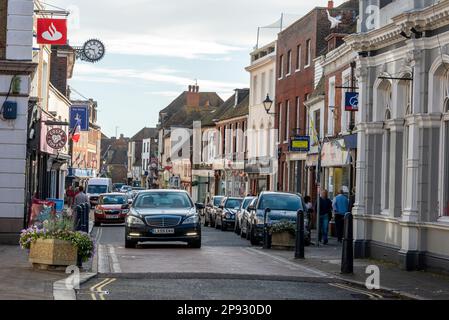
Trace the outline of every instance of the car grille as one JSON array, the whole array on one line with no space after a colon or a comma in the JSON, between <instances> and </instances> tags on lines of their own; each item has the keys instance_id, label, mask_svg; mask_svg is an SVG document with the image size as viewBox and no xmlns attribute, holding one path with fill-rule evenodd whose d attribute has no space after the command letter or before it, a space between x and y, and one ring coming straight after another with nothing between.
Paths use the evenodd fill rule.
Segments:
<instances>
[{"instance_id":1,"label":"car grille","mask_svg":"<svg viewBox=\"0 0 449 320\"><path fill-rule=\"evenodd\" d=\"M116 210L112 211L105 211L105 214L120 214L120 211Z\"/></svg>"},{"instance_id":2,"label":"car grille","mask_svg":"<svg viewBox=\"0 0 449 320\"><path fill-rule=\"evenodd\" d=\"M180 223L181 219L181 217L177 216L152 216L150 217L146 217L145 220L148 225L154 227L172 227L176 226Z\"/></svg>"}]
</instances>

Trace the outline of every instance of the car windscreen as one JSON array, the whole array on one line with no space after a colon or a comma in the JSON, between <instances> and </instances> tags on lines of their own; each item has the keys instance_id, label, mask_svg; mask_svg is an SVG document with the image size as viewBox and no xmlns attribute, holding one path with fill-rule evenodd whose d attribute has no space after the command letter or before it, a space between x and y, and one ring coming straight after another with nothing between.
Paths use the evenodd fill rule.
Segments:
<instances>
[{"instance_id":1,"label":"car windscreen","mask_svg":"<svg viewBox=\"0 0 449 320\"><path fill-rule=\"evenodd\" d=\"M98 194L107 193L107 186L105 185L88 185L87 192L89 194Z\"/></svg>"},{"instance_id":2,"label":"car windscreen","mask_svg":"<svg viewBox=\"0 0 449 320\"><path fill-rule=\"evenodd\" d=\"M106 195L100 198L100 204L109 205L123 204L127 204L128 201L126 196L118 195Z\"/></svg>"},{"instance_id":3,"label":"car windscreen","mask_svg":"<svg viewBox=\"0 0 449 320\"><path fill-rule=\"evenodd\" d=\"M243 209L247 209L251 202L252 202L253 198L246 198L248 199L244 199L242 206Z\"/></svg>"},{"instance_id":4,"label":"car windscreen","mask_svg":"<svg viewBox=\"0 0 449 320\"><path fill-rule=\"evenodd\" d=\"M239 208L242 202L242 199L228 199L225 204L225 208L229 208L233 209L235 208Z\"/></svg>"},{"instance_id":5,"label":"car windscreen","mask_svg":"<svg viewBox=\"0 0 449 320\"><path fill-rule=\"evenodd\" d=\"M214 197L213 201L213 205L215 206L219 206L223 198L224 197Z\"/></svg>"},{"instance_id":6,"label":"car windscreen","mask_svg":"<svg viewBox=\"0 0 449 320\"><path fill-rule=\"evenodd\" d=\"M303 210L301 198L297 195L283 194L266 194L261 197L259 204L258 209L262 209L264 210L268 208L272 210L294 211Z\"/></svg>"},{"instance_id":7,"label":"car windscreen","mask_svg":"<svg viewBox=\"0 0 449 320\"><path fill-rule=\"evenodd\" d=\"M133 207L138 208L190 208L194 206L187 194L183 192L152 192L150 193L142 193L138 195L134 202Z\"/></svg>"}]
</instances>

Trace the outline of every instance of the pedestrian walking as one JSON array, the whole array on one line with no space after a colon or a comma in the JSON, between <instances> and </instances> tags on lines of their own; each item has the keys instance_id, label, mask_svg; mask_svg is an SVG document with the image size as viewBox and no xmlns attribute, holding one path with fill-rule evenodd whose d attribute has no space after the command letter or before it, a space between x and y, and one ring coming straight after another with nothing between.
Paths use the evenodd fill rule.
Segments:
<instances>
[{"instance_id":1,"label":"pedestrian walking","mask_svg":"<svg viewBox=\"0 0 449 320\"><path fill-rule=\"evenodd\" d=\"M70 209L73 205L75 196L75 192L72 186L70 185L69 185L66 191L67 204Z\"/></svg>"},{"instance_id":2,"label":"pedestrian walking","mask_svg":"<svg viewBox=\"0 0 449 320\"><path fill-rule=\"evenodd\" d=\"M309 223L309 229L312 229L313 224L314 226L314 221L316 221L315 216L314 218L314 213L312 201L310 196L305 196L304 199L305 207L305 211L307 215Z\"/></svg>"},{"instance_id":3,"label":"pedestrian walking","mask_svg":"<svg viewBox=\"0 0 449 320\"><path fill-rule=\"evenodd\" d=\"M78 192L75 197L74 200L74 207L75 207L84 203L88 203L89 201L88 197L84 192L84 188L81 186L78 187Z\"/></svg>"},{"instance_id":4,"label":"pedestrian walking","mask_svg":"<svg viewBox=\"0 0 449 320\"><path fill-rule=\"evenodd\" d=\"M319 228L320 232L319 233L319 239L320 243L323 239L323 244L327 244L328 242L329 217L329 215L332 215L332 202L328 197L328 192L327 190L323 190L315 206L315 212L320 215L319 216L319 221L320 225ZM319 200L320 202L320 209L318 213L317 206Z\"/></svg>"},{"instance_id":5,"label":"pedestrian walking","mask_svg":"<svg viewBox=\"0 0 449 320\"><path fill-rule=\"evenodd\" d=\"M349 201L348 197L344 194L344 190L342 188L339 193L334 199L333 203L333 207L335 215L335 218L336 230L338 242L342 242L343 238L344 226L344 217L347 212L349 212Z\"/></svg>"}]
</instances>

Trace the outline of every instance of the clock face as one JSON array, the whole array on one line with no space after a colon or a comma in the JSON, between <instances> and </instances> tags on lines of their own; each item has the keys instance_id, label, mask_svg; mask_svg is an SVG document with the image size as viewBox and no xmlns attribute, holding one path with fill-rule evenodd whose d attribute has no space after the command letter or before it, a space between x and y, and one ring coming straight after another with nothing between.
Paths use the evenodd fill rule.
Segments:
<instances>
[{"instance_id":1,"label":"clock face","mask_svg":"<svg viewBox=\"0 0 449 320\"><path fill-rule=\"evenodd\" d=\"M102 42L98 40L89 40L84 44L83 51L85 56L89 61L94 62L98 61L103 58L103 57L105 53L105 48Z\"/></svg>"}]
</instances>

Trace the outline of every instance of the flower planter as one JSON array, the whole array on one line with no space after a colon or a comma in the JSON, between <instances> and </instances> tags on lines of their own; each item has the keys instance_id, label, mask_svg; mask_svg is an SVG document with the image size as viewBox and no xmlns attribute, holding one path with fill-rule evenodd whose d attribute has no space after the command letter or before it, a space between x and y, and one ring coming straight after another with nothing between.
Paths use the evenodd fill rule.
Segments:
<instances>
[{"instance_id":1,"label":"flower planter","mask_svg":"<svg viewBox=\"0 0 449 320\"><path fill-rule=\"evenodd\" d=\"M289 232L275 232L277 233L272 233L271 240L272 247L276 247L281 248L290 249L295 247L296 239L294 235L293 235Z\"/></svg>"},{"instance_id":2,"label":"flower planter","mask_svg":"<svg viewBox=\"0 0 449 320\"><path fill-rule=\"evenodd\" d=\"M38 239L31 244L29 256L29 262L39 265L60 266L68 266L77 264L77 249L71 242L62 240L54 239Z\"/></svg>"}]
</instances>

